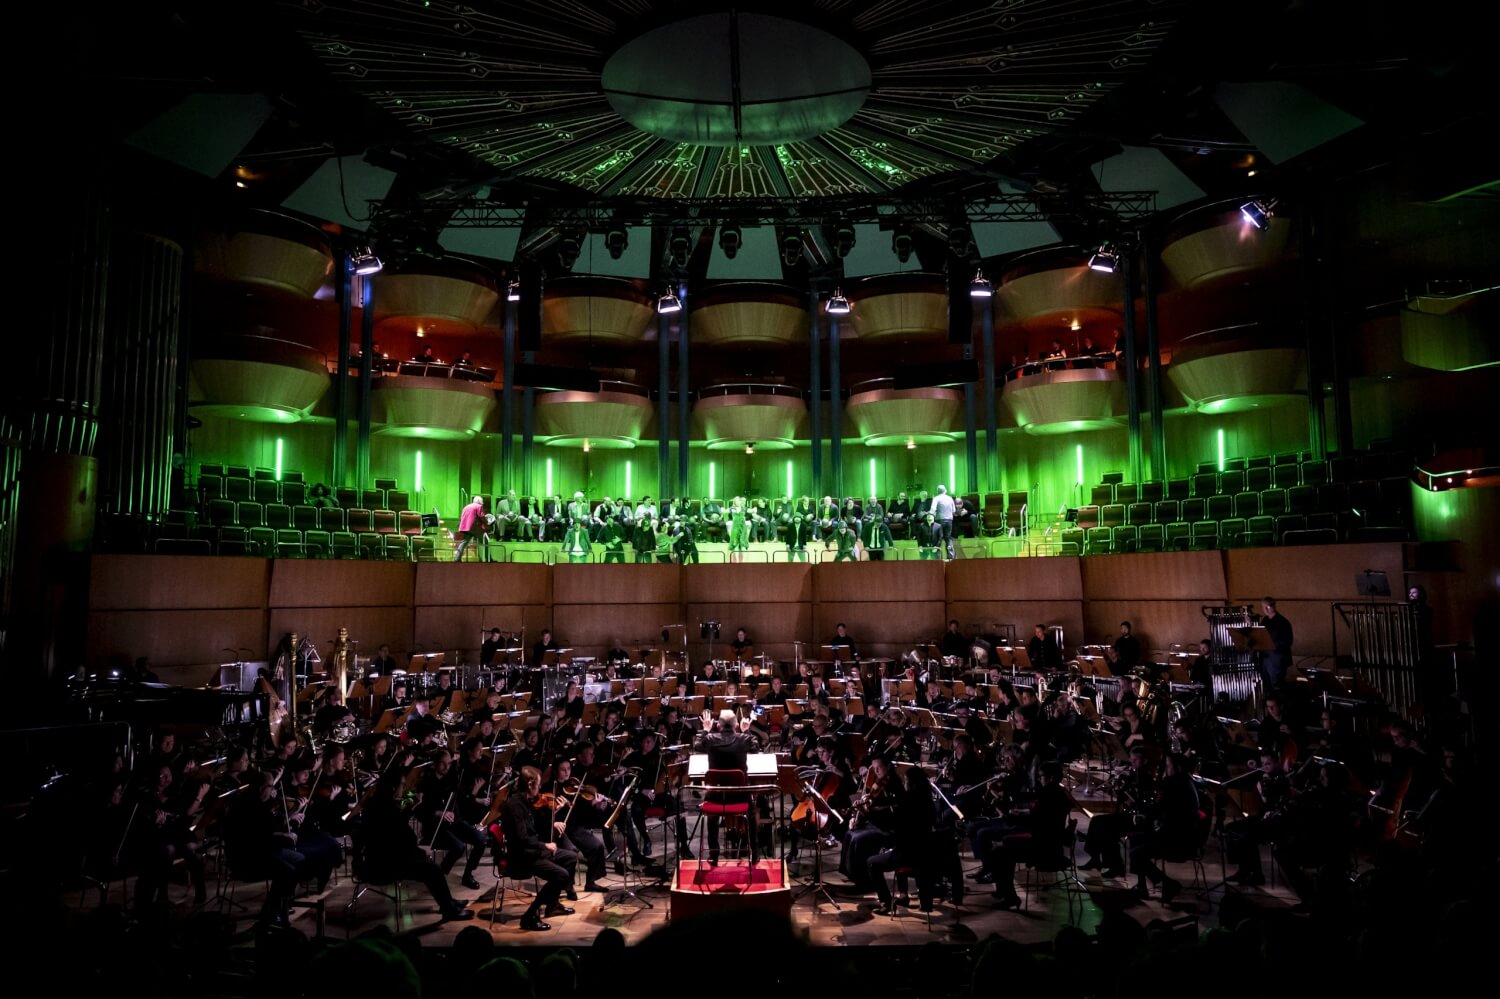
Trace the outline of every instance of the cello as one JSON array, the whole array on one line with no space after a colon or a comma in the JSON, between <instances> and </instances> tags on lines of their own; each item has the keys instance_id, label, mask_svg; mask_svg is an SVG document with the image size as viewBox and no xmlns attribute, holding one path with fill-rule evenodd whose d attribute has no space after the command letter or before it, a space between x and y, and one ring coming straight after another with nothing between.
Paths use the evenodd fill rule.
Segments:
<instances>
[{"instance_id":1,"label":"cello","mask_svg":"<svg viewBox=\"0 0 1500 999\"><path fill-rule=\"evenodd\" d=\"M836 794L842 780L838 770L828 769L818 772L813 782L802 781L802 799L795 807L790 817L790 822L793 829L810 837L820 836L831 820L841 822L842 818L828 804L829 799Z\"/></svg>"}]
</instances>

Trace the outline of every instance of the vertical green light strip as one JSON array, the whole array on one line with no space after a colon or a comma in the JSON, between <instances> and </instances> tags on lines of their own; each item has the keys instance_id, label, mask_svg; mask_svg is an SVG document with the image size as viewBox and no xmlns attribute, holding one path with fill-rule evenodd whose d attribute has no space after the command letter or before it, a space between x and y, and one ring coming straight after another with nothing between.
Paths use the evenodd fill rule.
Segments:
<instances>
[{"instance_id":1,"label":"vertical green light strip","mask_svg":"<svg viewBox=\"0 0 1500 999\"><path fill-rule=\"evenodd\" d=\"M716 462L710 461L709 466L708 491L708 498L711 499L715 497L716 489Z\"/></svg>"},{"instance_id":2,"label":"vertical green light strip","mask_svg":"<svg viewBox=\"0 0 1500 999\"><path fill-rule=\"evenodd\" d=\"M624 490L624 497L628 499L633 496L632 483L632 462L627 459L625 463Z\"/></svg>"},{"instance_id":3,"label":"vertical green light strip","mask_svg":"<svg viewBox=\"0 0 1500 999\"><path fill-rule=\"evenodd\" d=\"M1226 464L1226 438L1225 431L1222 427L1217 430L1217 448L1218 456L1217 467L1219 472L1224 472Z\"/></svg>"},{"instance_id":4,"label":"vertical green light strip","mask_svg":"<svg viewBox=\"0 0 1500 999\"><path fill-rule=\"evenodd\" d=\"M545 463L545 495L550 497L554 494L553 475L553 459L548 457Z\"/></svg>"},{"instance_id":5,"label":"vertical green light strip","mask_svg":"<svg viewBox=\"0 0 1500 999\"><path fill-rule=\"evenodd\" d=\"M1084 452L1083 445L1079 444L1076 447L1076 484L1081 487L1084 482Z\"/></svg>"},{"instance_id":6,"label":"vertical green light strip","mask_svg":"<svg viewBox=\"0 0 1500 999\"><path fill-rule=\"evenodd\" d=\"M956 455L950 454L948 458L948 488L951 495L959 495L961 491L958 486L956 472Z\"/></svg>"},{"instance_id":7,"label":"vertical green light strip","mask_svg":"<svg viewBox=\"0 0 1500 999\"><path fill-rule=\"evenodd\" d=\"M789 459L786 463L786 495L788 499L793 498L794 492L794 480L793 461Z\"/></svg>"},{"instance_id":8,"label":"vertical green light strip","mask_svg":"<svg viewBox=\"0 0 1500 999\"><path fill-rule=\"evenodd\" d=\"M878 495L877 488L877 475L876 458L872 457L869 460L869 497L875 497Z\"/></svg>"},{"instance_id":9,"label":"vertical green light strip","mask_svg":"<svg viewBox=\"0 0 1500 999\"><path fill-rule=\"evenodd\" d=\"M421 494L423 487L423 456L421 450L415 451L415 493Z\"/></svg>"},{"instance_id":10,"label":"vertical green light strip","mask_svg":"<svg viewBox=\"0 0 1500 999\"><path fill-rule=\"evenodd\" d=\"M279 437L275 441L274 481L280 482L282 479L284 444L284 439Z\"/></svg>"}]
</instances>

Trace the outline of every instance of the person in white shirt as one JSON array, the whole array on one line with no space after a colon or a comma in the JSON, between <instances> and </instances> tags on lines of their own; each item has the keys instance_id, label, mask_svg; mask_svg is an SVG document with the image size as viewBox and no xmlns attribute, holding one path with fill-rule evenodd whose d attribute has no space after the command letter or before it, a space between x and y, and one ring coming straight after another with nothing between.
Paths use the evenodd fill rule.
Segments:
<instances>
[{"instance_id":1,"label":"person in white shirt","mask_svg":"<svg viewBox=\"0 0 1500 999\"><path fill-rule=\"evenodd\" d=\"M955 510L954 500L947 492L945 485L939 484L932 502L930 509L942 533L945 558L950 560L955 557L953 526Z\"/></svg>"}]
</instances>

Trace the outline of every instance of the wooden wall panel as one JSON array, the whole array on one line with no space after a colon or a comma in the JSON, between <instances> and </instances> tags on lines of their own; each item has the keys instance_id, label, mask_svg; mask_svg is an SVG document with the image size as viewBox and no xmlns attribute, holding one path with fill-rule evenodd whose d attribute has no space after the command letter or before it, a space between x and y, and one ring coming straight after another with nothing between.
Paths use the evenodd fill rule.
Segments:
<instances>
[{"instance_id":1,"label":"wooden wall panel","mask_svg":"<svg viewBox=\"0 0 1500 999\"><path fill-rule=\"evenodd\" d=\"M1129 554L1081 559L1083 597L1088 600L1200 600L1205 603L1223 600L1227 593L1223 553L1214 551Z\"/></svg>"},{"instance_id":2,"label":"wooden wall panel","mask_svg":"<svg viewBox=\"0 0 1500 999\"><path fill-rule=\"evenodd\" d=\"M912 601L942 601L945 597L943 565L941 561L915 561L847 562L816 565L812 571L814 598L818 603Z\"/></svg>"},{"instance_id":3,"label":"wooden wall panel","mask_svg":"<svg viewBox=\"0 0 1500 999\"><path fill-rule=\"evenodd\" d=\"M156 665L175 666L224 662L229 656L223 649L248 649L247 660L264 658L266 619L265 611L258 607L246 609L218 609L90 611L87 620L86 648L88 661L93 668L105 668L145 655Z\"/></svg>"},{"instance_id":4,"label":"wooden wall panel","mask_svg":"<svg viewBox=\"0 0 1500 999\"><path fill-rule=\"evenodd\" d=\"M1083 603L1084 631L1077 636L1068 635L1069 651L1083 643L1091 644L1111 642L1118 636L1120 621L1131 620L1133 632L1147 649L1164 649L1177 642L1196 649L1196 642L1207 635L1208 629L1200 609L1204 602L1196 600L1094 600Z\"/></svg>"},{"instance_id":5,"label":"wooden wall panel","mask_svg":"<svg viewBox=\"0 0 1500 999\"><path fill-rule=\"evenodd\" d=\"M1286 616L1293 626L1294 638L1292 653L1295 658L1332 656L1333 650L1334 625L1330 606L1331 600L1304 600L1286 599L1278 596L1278 613ZM1339 647L1346 655L1351 649L1351 640L1348 632L1341 622L1337 625L1339 633Z\"/></svg>"},{"instance_id":6,"label":"wooden wall panel","mask_svg":"<svg viewBox=\"0 0 1500 999\"><path fill-rule=\"evenodd\" d=\"M261 558L136 555L104 555L94 555L91 562L89 606L93 610L155 609L172 610L226 608L261 608L265 605L269 575L269 561Z\"/></svg>"},{"instance_id":7,"label":"wooden wall panel","mask_svg":"<svg viewBox=\"0 0 1500 999\"><path fill-rule=\"evenodd\" d=\"M810 641L815 637L812 627L812 606L809 602L759 603L738 603L687 603L685 621L689 634L689 650L694 662L699 662L709 657L709 644L699 639L699 622L716 619L721 623L720 639L713 644L714 658L729 658L731 654L729 647L735 636L735 628L745 627L758 652L789 660L792 656L792 641Z\"/></svg>"},{"instance_id":8,"label":"wooden wall panel","mask_svg":"<svg viewBox=\"0 0 1500 999\"><path fill-rule=\"evenodd\" d=\"M573 605L651 603L675 605L681 603L680 567L673 565L645 564L587 564L583 565L559 565L552 567L552 598L555 605Z\"/></svg>"},{"instance_id":9,"label":"wooden wall panel","mask_svg":"<svg viewBox=\"0 0 1500 999\"><path fill-rule=\"evenodd\" d=\"M1386 572L1394 595L1403 589L1403 546L1398 543L1359 544L1231 550L1227 552L1228 594L1232 603L1258 602L1266 595L1275 596L1279 604L1282 599L1335 601L1358 598L1356 577L1367 568Z\"/></svg>"},{"instance_id":10,"label":"wooden wall panel","mask_svg":"<svg viewBox=\"0 0 1500 999\"><path fill-rule=\"evenodd\" d=\"M1083 591L1078 557L1048 557L1020 559L980 559L958 560L946 563L946 598L950 603L956 601L1065 601L1082 599Z\"/></svg>"},{"instance_id":11,"label":"wooden wall panel","mask_svg":"<svg viewBox=\"0 0 1500 999\"><path fill-rule=\"evenodd\" d=\"M273 608L269 611L263 649L258 658L263 658L275 649L285 634L294 631L311 639L326 658L339 627L348 627L351 638L359 641L359 654L368 656L382 644L388 644L394 653L410 652L414 638L412 609L408 603L390 606L328 607L322 606Z\"/></svg>"},{"instance_id":12,"label":"wooden wall panel","mask_svg":"<svg viewBox=\"0 0 1500 999\"><path fill-rule=\"evenodd\" d=\"M1030 640L1034 624L1060 625L1064 630L1064 641L1069 650L1078 643L1079 637L1084 634L1082 602L1077 600L950 600L947 606L947 617L959 620L962 630L967 634L974 630L987 631L995 624L1014 624L1017 638L1022 641ZM1050 558L1044 561L1057 561Z\"/></svg>"},{"instance_id":13,"label":"wooden wall panel","mask_svg":"<svg viewBox=\"0 0 1500 999\"><path fill-rule=\"evenodd\" d=\"M925 638L939 638L945 625L945 604L940 601L913 601L904 602L870 602L864 601L819 603L814 606L813 626L808 653L809 657L822 658L826 655L821 647L833 637L838 622L845 623L862 656L895 656L912 648Z\"/></svg>"},{"instance_id":14,"label":"wooden wall panel","mask_svg":"<svg viewBox=\"0 0 1500 999\"><path fill-rule=\"evenodd\" d=\"M551 574L548 567L540 564L467 562L455 564L446 563L418 563L416 567L413 603L417 606L484 606L504 604L543 605L550 603Z\"/></svg>"},{"instance_id":15,"label":"wooden wall panel","mask_svg":"<svg viewBox=\"0 0 1500 999\"><path fill-rule=\"evenodd\" d=\"M463 649L471 660L476 660L483 635L492 626L509 633L525 629L525 640L528 645L536 640L543 628L550 626L550 609L544 606L503 605L499 606L419 606L414 609L413 635L415 642L428 648Z\"/></svg>"},{"instance_id":16,"label":"wooden wall panel","mask_svg":"<svg viewBox=\"0 0 1500 999\"><path fill-rule=\"evenodd\" d=\"M812 602L812 568L808 563L766 564L746 563L737 565L702 564L682 566L682 600L687 603L715 602L724 604L774 602Z\"/></svg>"},{"instance_id":17,"label":"wooden wall panel","mask_svg":"<svg viewBox=\"0 0 1500 999\"><path fill-rule=\"evenodd\" d=\"M556 639L561 646L574 648L578 655L601 655L616 643L629 648L646 639L652 646L660 644L659 633L663 625L683 623L681 605L674 603L614 603L610 604L560 604L553 607L553 628Z\"/></svg>"},{"instance_id":18,"label":"wooden wall panel","mask_svg":"<svg viewBox=\"0 0 1500 999\"><path fill-rule=\"evenodd\" d=\"M274 608L349 607L411 606L416 563L372 561L279 559L274 561L271 578L269 606Z\"/></svg>"}]
</instances>

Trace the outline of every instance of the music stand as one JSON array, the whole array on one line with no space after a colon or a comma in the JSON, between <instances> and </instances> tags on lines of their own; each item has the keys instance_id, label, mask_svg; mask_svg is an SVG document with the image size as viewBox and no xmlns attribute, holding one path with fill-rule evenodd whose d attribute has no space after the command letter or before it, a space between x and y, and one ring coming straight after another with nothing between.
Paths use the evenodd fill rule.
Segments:
<instances>
[{"instance_id":1,"label":"music stand","mask_svg":"<svg viewBox=\"0 0 1500 999\"><path fill-rule=\"evenodd\" d=\"M1391 591L1388 576L1384 571L1374 570L1366 570L1356 577L1356 588L1359 596L1372 598L1379 597L1391 597Z\"/></svg>"},{"instance_id":2,"label":"music stand","mask_svg":"<svg viewBox=\"0 0 1500 999\"><path fill-rule=\"evenodd\" d=\"M606 892L601 902L604 907L615 905L628 898L640 903L649 909L654 909L654 904L637 892L651 887L658 887L665 882L659 878L649 884L644 879L637 876L633 887L630 881L633 875L631 865L627 863L622 866L621 885ZM603 827L607 831L612 831L622 815L629 823L629 804L636 793L640 777L638 772L627 786Z\"/></svg>"}]
</instances>

